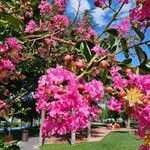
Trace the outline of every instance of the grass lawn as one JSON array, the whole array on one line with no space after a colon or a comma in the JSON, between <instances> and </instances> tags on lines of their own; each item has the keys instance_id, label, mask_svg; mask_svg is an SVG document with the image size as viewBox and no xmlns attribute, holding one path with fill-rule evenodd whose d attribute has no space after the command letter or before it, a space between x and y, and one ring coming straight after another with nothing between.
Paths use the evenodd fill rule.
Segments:
<instances>
[{"instance_id":1,"label":"grass lawn","mask_svg":"<svg viewBox=\"0 0 150 150\"><path fill-rule=\"evenodd\" d=\"M112 132L108 134L102 141L98 142L85 143L77 144L73 146L72 146L68 144L48 144L41 147L41 150L137 150L139 145L143 142L141 141L135 137L133 133L125 132Z\"/></svg>"}]
</instances>

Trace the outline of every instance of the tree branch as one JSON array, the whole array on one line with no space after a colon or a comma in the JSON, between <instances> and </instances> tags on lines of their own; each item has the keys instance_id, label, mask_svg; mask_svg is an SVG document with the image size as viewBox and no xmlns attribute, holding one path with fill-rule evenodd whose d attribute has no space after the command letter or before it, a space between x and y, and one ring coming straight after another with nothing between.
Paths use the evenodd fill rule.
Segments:
<instances>
[{"instance_id":1,"label":"tree branch","mask_svg":"<svg viewBox=\"0 0 150 150\"><path fill-rule=\"evenodd\" d=\"M103 34L110 26L112 23L116 18L119 13L123 7L125 3L122 3L122 4L118 10L117 9L116 14L115 12L111 20L107 25L100 35L99 35L97 39L99 39Z\"/></svg>"}]
</instances>

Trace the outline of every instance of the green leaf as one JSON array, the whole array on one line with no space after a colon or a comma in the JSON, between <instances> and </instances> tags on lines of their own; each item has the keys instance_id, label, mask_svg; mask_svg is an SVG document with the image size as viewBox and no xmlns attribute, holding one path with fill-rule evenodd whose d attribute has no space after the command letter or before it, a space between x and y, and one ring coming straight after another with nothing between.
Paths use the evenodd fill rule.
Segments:
<instances>
[{"instance_id":1,"label":"green leaf","mask_svg":"<svg viewBox=\"0 0 150 150\"><path fill-rule=\"evenodd\" d=\"M140 27L136 24L132 22L132 27L136 33L140 38L142 41L145 37L145 36Z\"/></svg>"},{"instance_id":2,"label":"green leaf","mask_svg":"<svg viewBox=\"0 0 150 150\"><path fill-rule=\"evenodd\" d=\"M108 43L105 39L100 41L100 46L104 49L108 49L110 45Z\"/></svg>"},{"instance_id":3,"label":"green leaf","mask_svg":"<svg viewBox=\"0 0 150 150\"><path fill-rule=\"evenodd\" d=\"M121 38L120 41L122 49L123 52L125 57L128 58L129 56L129 52L128 48L127 41L125 38Z\"/></svg>"},{"instance_id":4,"label":"green leaf","mask_svg":"<svg viewBox=\"0 0 150 150\"><path fill-rule=\"evenodd\" d=\"M0 19L0 25L4 25L8 22L7 21Z\"/></svg>"},{"instance_id":5,"label":"green leaf","mask_svg":"<svg viewBox=\"0 0 150 150\"><path fill-rule=\"evenodd\" d=\"M83 53L84 49L84 43L82 41L80 45L80 49Z\"/></svg>"},{"instance_id":6,"label":"green leaf","mask_svg":"<svg viewBox=\"0 0 150 150\"><path fill-rule=\"evenodd\" d=\"M0 13L0 17L4 20L2 21L6 21L13 26L15 30L21 32L23 28L23 24L22 21L21 21L17 18L13 16L6 13Z\"/></svg>"},{"instance_id":7,"label":"green leaf","mask_svg":"<svg viewBox=\"0 0 150 150\"><path fill-rule=\"evenodd\" d=\"M118 62L118 66L123 67L123 68L126 67L124 68L129 67L131 66L132 59L130 58L126 59L124 61L120 62Z\"/></svg>"},{"instance_id":8,"label":"green leaf","mask_svg":"<svg viewBox=\"0 0 150 150\"><path fill-rule=\"evenodd\" d=\"M119 34L117 30L113 28L109 28L111 29L108 29L107 28L106 33L108 33L114 36L118 36Z\"/></svg>"},{"instance_id":9,"label":"green leaf","mask_svg":"<svg viewBox=\"0 0 150 150\"><path fill-rule=\"evenodd\" d=\"M36 7L39 3L39 0L31 0L31 3L32 7Z\"/></svg>"},{"instance_id":10,"label":"green leaf","mask_svg":"<svg viewBox=\"0 0 150 150\"><path fill-rule=\"evenodd\" d=\"M135 50L137 54L138 58L140 62L140 64L145 64L147 61L148 60L147 55L142 49L140 46L135 46Z\"/></svg>"},{"instance_id":11,"label":"green leaf","mask_svg":"<svg viewBox=\"0 0 150 150\"><path fill-rule=\"evenodd\" d=\"M139 73L144 75L145 74L150 74L150 68L143 64L139 66Z\"/></svg>"},{"instance_id":12,"label":"green leaf","mask_svg":"<svg viewBox=\"0 0 150 150\"><path fill-rule=\"evenodd\" d=\"M80 48L80 50L86 59L88 63L89 62L93 56L91 50L94 46L95 45L91 42L87 41L82 41L78 43L77 44L76 46L79 50Z\"/></svg>"},{"instance_id":13,"label":"green leaf","mask_svg":"<svg viewBox=\"0 0 150 150\"><path fill-rule=\"evenodd\" d=\"M103 72L102 77L102 82L105 84L107 80L108 72L109 71L105 69Z\"/></svg>"},{"instance_id":14,"label":"green leaf","mask_svg":"<svg viewBox=\"0 0 150 150\"><path fill-rule=\"evenodd\" d=\"M130 57L129 59L125 59L122 63L127 64L131 64L132 60Z\"/></svg>"}]
</instances>

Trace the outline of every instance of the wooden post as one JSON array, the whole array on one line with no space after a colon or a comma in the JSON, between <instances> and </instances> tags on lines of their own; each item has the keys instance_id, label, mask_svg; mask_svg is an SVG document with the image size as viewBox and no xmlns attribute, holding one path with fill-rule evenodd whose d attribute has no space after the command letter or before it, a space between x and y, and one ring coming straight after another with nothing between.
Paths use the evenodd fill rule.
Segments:
<instances>
[{"instance_id":1,"label":"wooden post","mask_svg":"<svg viewBox=\"0 0 150 150\"><path fill-rule=\"evenodd\" d=\"M75 132L71 132L71 145L74 145L76 142L76 133Z\"/></svg>"},{"instance_id":2,"label":"wooden post","mask_svg":"<svg viewBox=\"0 0 150 150\"><path fill-rule=\"evenodd\" d=\"M42 110L40 123L40 127L39 138L39 146L42 146L43 144L42 131L42 127L45 117L45 110Z\"/></svg>"},{"instance_id":3,"label":"wooden post","mask_svg":"<svg viewBox=\"0 0 150 150\"><path fill-rule=\"evenodd\" d=\"M90 120L88 124L87 135L87 139L90 139L91 137L91 125Z\"/></svg>"}]
</instances>

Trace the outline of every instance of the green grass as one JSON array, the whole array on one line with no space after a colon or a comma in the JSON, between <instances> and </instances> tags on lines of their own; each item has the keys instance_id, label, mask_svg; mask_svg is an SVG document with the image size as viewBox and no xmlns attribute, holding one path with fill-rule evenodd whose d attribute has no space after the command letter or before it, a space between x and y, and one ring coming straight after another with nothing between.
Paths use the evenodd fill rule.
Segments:
<instances>
[{"instance_id":1,"label":"green grass","mask_svg":"<svg viewBox=\"0 0 150 150\"><path fill-rule=\"evenodd\" d=\"M140 145L143 142L141 141L135 137L133 133L123 132L112 132L108 134L102 141L98 142L85 143L77 144L73 146L72 146L68 144L48 144L41 147L41 150L137 150Z\"/></svg>"}]
</instances>

